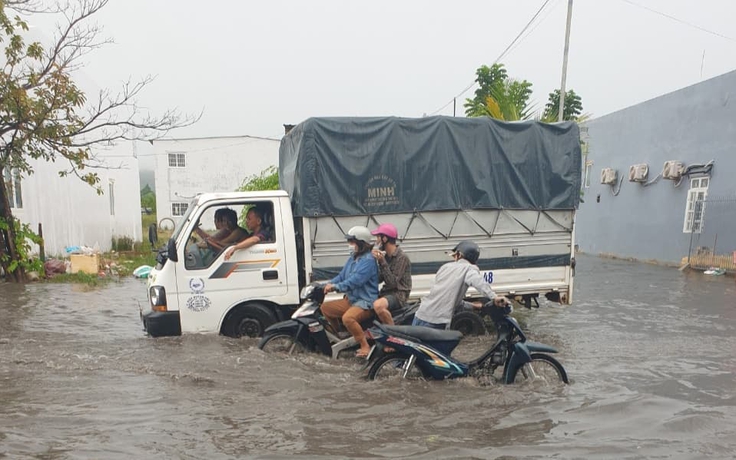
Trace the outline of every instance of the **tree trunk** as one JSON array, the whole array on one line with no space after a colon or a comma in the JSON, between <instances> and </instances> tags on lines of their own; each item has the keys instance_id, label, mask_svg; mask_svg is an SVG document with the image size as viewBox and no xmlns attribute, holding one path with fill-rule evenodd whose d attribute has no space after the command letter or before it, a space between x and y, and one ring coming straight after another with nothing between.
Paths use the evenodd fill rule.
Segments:
<instances>
[{"instance_id":1,"label":"tree trunk","mask_svg":"<svg viewBox=\"0 0 736 460\"><path fill-rule=\"evenodd\" d=\"M10 264L14 261L20 262L16 247L16 241L14 223L14 218L11 211L9 197L7 193L7 187L4 181L3 167L0 167L0 219L8 223L8 229L0 231L0 264L5 274L7 280L20 283L25 281L25 273L23 267L18 265L12 273L9 269Z\"/></svg>"}]
</instances>

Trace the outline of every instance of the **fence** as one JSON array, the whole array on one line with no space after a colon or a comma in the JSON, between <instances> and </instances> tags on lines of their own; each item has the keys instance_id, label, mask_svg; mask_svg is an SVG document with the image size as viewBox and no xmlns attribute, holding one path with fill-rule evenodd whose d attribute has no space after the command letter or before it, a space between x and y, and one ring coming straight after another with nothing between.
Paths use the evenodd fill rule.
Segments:
<instances>
[{"instance_id":1,"label":"fence","mask_svg":"<svg viewBox=\"0 0 736 460\"><path fill-rule=\"evenodd\" d=\"M703 270L717 269L736 274L736 197L708 197L703 200L695 200L687 210L693 212L688 214L685 226L691 230L689 234L689 247L686 261L692 269Z\"/></svg>"}]
</instances>

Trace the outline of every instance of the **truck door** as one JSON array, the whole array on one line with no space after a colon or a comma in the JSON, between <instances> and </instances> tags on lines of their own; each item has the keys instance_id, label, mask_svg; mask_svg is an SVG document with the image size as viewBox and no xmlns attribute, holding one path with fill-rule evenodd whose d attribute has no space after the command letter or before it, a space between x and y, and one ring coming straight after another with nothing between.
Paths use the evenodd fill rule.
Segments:
<instances>
[{"instance_id":1,"label":"truck door","mask_svg":"<svg viewBox=\"0 0 736 460\"><path fill-rule=\"evenodd\" d=\"M232 307L250 300L266 300L279 304L288 290L283 227L278 219L274 219L274 201L266 199L242 201L216 202L203 209L191 231L183 257L182 269L177 271L179 275L179 301L182 332L219 332L220 321ZM246 249L237 250L227 262L224 257L227 248L244 239L245 235L219 247L203 244L203 238L221 231L215 225L215 213L237 215L237 222L242 231L246 226L246 215L252 208L261 215L261 229L267 239Z\"/></svg>"}]
</instances>

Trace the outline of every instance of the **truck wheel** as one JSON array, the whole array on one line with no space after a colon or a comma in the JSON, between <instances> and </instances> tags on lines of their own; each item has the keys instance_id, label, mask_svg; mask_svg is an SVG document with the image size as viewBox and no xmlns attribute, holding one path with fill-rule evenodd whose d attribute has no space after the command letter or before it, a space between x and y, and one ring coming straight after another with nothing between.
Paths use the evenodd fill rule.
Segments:
<instances>
[{"instance_id":1,"label":"truck wheel","mask_svg":"<svg viewBox=\"0 0 736 460\"><path fill-rule=\"evenodd\" d=\"M244 337L249 337L253 338L262 336L265 329L276 322L275 316L267 307L257 304L251 304L245 306L237 307L226 319L222 329L224 335L235 338Z\"/></svg>"},{"instance_id":2,"label":"truck wheel","mask_svg":"<svg viewBox=\"0 0 736 460\"><path fill-rule=\"evenodd\" d=\"M486 335L486 330L485 325L482 317L474 312L466 311L457 313L453 316L450 329L459 331L463 333L463 335Z\"/></svg>"}]
</instances>

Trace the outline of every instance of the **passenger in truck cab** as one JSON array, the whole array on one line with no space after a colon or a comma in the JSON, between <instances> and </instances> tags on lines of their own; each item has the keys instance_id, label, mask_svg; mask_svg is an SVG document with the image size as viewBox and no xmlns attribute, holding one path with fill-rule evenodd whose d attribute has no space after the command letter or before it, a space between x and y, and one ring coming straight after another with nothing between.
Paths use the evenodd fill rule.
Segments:
<instances>
[{"instance_id":1,"label":"passenger in truck cab","mask_svg":"<svg viewBox=\"0 0 736 460\"><path fill-rule=\"evenodd\" d=\"M376 245L371 253L378 263L379 273L379 281L384 283L379 294L379 298L372 304L377 317L382 323L390 325L394 324L391 312L404 307L412 288L411 263L408 257L397 244L398 231L394 225L389 223L383 223L370 233L376 237Z\"/></svg>"},{"instance_id":2,"label":"passenger in truck cab","mask_svg":"<svg viewBox=\"0 0 736 460\"><path fill-rule=\"evenodd\" d=\"M350 256L339 274L328 282L324 289L324 293L335 292L345 293L343 299L323 303L321 307L322 312L336 334L340 329L338 320L342 319L343 324L360 346L356 354L357 357L367 357L370 350L363 330L360 323L373 317L372 307L378 296L378 268L371 252L373 245L373 236L368 228L360 226L350 228L346 235L349 246Z\"/></svg>"},{"instance_id":3,"label":"passenger in truck cab","mask_svg":"<svg viewBox=\"0 0 736 460\"><path fill-rule=\"evenodd\" d=\"M235 244L229 247L225 253L224 257L225 261L231 258L235 251L248 248L259 243L272 241L271 231L263 225L263 210L257 207L252 207L247 211L246 218L246 226L251 232Z\"/></svg>"}]
</instances>

